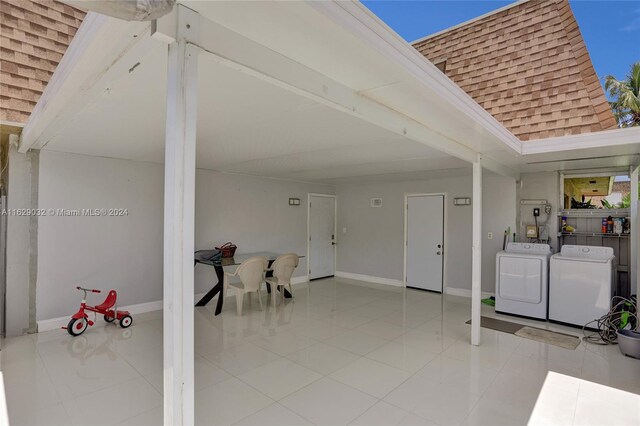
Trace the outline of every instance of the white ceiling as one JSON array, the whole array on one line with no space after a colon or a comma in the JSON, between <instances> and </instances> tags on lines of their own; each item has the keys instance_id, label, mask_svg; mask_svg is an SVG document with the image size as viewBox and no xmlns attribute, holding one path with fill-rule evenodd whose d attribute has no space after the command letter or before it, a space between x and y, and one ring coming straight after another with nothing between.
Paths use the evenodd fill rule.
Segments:
<instances>
[{"instance_id":1,"label":"white ceiling","mask_svg":"<svg viewBox=\"0 0 640 426\"><path fill-rule=\"evenodd\" d=\"M639 162L636 145L520 155L520 143L513 147L512 135L454 85L404 42L394 46L394 35L370 22L366 30L355 24L344 25L327 15L329 9L312 2L186 2L200 13L209 32L206 38L211 53L199 54L198 122L197 127L197 168L286 179L335 184L468 173L470 164L437 150L441 149L469 160L479 152L502 173L567 170L589 167L624 166ZM165 106L167 45L150 37L143 27L119 23L101 26L86 53L75 39L69 50L79 49L78 58L66 55L60 68L75 78L57 81L58 71L51 81L63 87L51 95L45 91L33 123L25 129L35 147L66 152L160 163L164 161ZM279 72L285 83L294 75L298 78L293 86L273 84L269 72ZM309 83L296 92L299 79ZM249 72L253 64L263 78ZM111 28L121 28L112 38ZM346 13L354 18L355 9Z\"/></svg>"},{"instance_id":2,"label":"white ceiling","mask_svg":"<svg viewBox=\"0 0 640 426\"><path fill-rule=\"evenodd\" d=\"M469 164L344 113L320 104L219 64L203 53L199 58L199 80L197 142L197 168L287 179L336 184L368 179L374 176L384 176L449 169L465 169ZM166 73L158 72L166 69L166 47L159 44L143 58L135 69L110 82L97 100L83 108L43 149L141 161L163 162L164 154L165 93Z\"/></svg>"}]
</instances>

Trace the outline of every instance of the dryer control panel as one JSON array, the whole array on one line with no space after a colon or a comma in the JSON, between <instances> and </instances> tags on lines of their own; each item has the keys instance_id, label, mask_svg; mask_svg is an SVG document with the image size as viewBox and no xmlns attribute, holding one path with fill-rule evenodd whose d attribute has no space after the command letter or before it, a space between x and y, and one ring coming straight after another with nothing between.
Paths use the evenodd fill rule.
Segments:
<instances>
[{"instance_id":1,"label":"dryer control panel","mask_svg":"<svg viewBox=\"0 0 640 426\"><path fill-rule=\"evenodd\" d=\"M523 243L509 242L505 251L511 253L518 253L541 254L551 254L551 249L548 244L528 243Z\"/></svg>"}]
</instances>

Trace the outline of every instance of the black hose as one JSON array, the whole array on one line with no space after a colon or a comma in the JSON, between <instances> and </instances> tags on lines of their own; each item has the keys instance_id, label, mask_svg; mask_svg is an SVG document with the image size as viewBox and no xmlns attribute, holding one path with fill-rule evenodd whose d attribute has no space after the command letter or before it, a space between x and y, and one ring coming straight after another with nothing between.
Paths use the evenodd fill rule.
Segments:
<instances>
[{"instance_id":1,"label":"black hose","mask_svg":"<svg viewBox=\"0 0 640 426\"><path fill-rule=\"evenodd\" d=\"M637 314L636 301L637 297L634 295L629 299L618 296L612 297L612 307L607 314L584 325L582 329L584 335L583 340L590 343L602 345L617 344L617 330L619 330L622 318L622 309L625 305L629 304L633 307L633 311L626 311L630 319L633 318L632 324L637 325L639 319ZM587 328L597 328L598 331L587 334ZM597 327L588 327L593 324Z\"/></svg>"}]
</instances>

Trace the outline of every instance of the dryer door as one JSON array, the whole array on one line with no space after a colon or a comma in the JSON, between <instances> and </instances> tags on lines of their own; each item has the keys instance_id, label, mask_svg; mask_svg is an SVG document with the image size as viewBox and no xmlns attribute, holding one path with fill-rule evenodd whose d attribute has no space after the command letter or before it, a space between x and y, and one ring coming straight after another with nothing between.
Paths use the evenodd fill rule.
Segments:
<instances>
[{"instance_id":1,"label":"dryer door","mask_svg":"<svg viewBox=\"0 0 640 426\"><path fill-rule=\"evenodd\" d=\"M500 256L498 272L499 276L498 285L499 296L504 299L536 304L542 302L542 295L543 263L542 259L529 257L513 257L507 256Z\"/></svg>"}]
</instances>

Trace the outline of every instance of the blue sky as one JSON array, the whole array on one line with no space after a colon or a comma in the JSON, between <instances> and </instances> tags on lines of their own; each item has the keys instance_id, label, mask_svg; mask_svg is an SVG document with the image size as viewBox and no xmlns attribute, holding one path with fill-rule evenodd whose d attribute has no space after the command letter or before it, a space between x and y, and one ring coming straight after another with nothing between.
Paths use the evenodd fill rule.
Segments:
<instances>
[{"instance_id":1,"label":"blue sky","mask_svg":"<svg viewBox=\"0 0 640 426\"><path fill-rule=\"evenodd\" d=\"M588 49L598 77L604 82L604 77L610 74L622 80L628 73L632 63L640 60L640 0L630 1L602 1L572 0L570 4ZM477 0L473 1L445 0L438 1L416 0L412 1L396 0L384 0L368 1L364 0L364 4L406 40L411 41L439 31L507 5L514 1L495 1Z\"/></svg>"}]
</instances>

